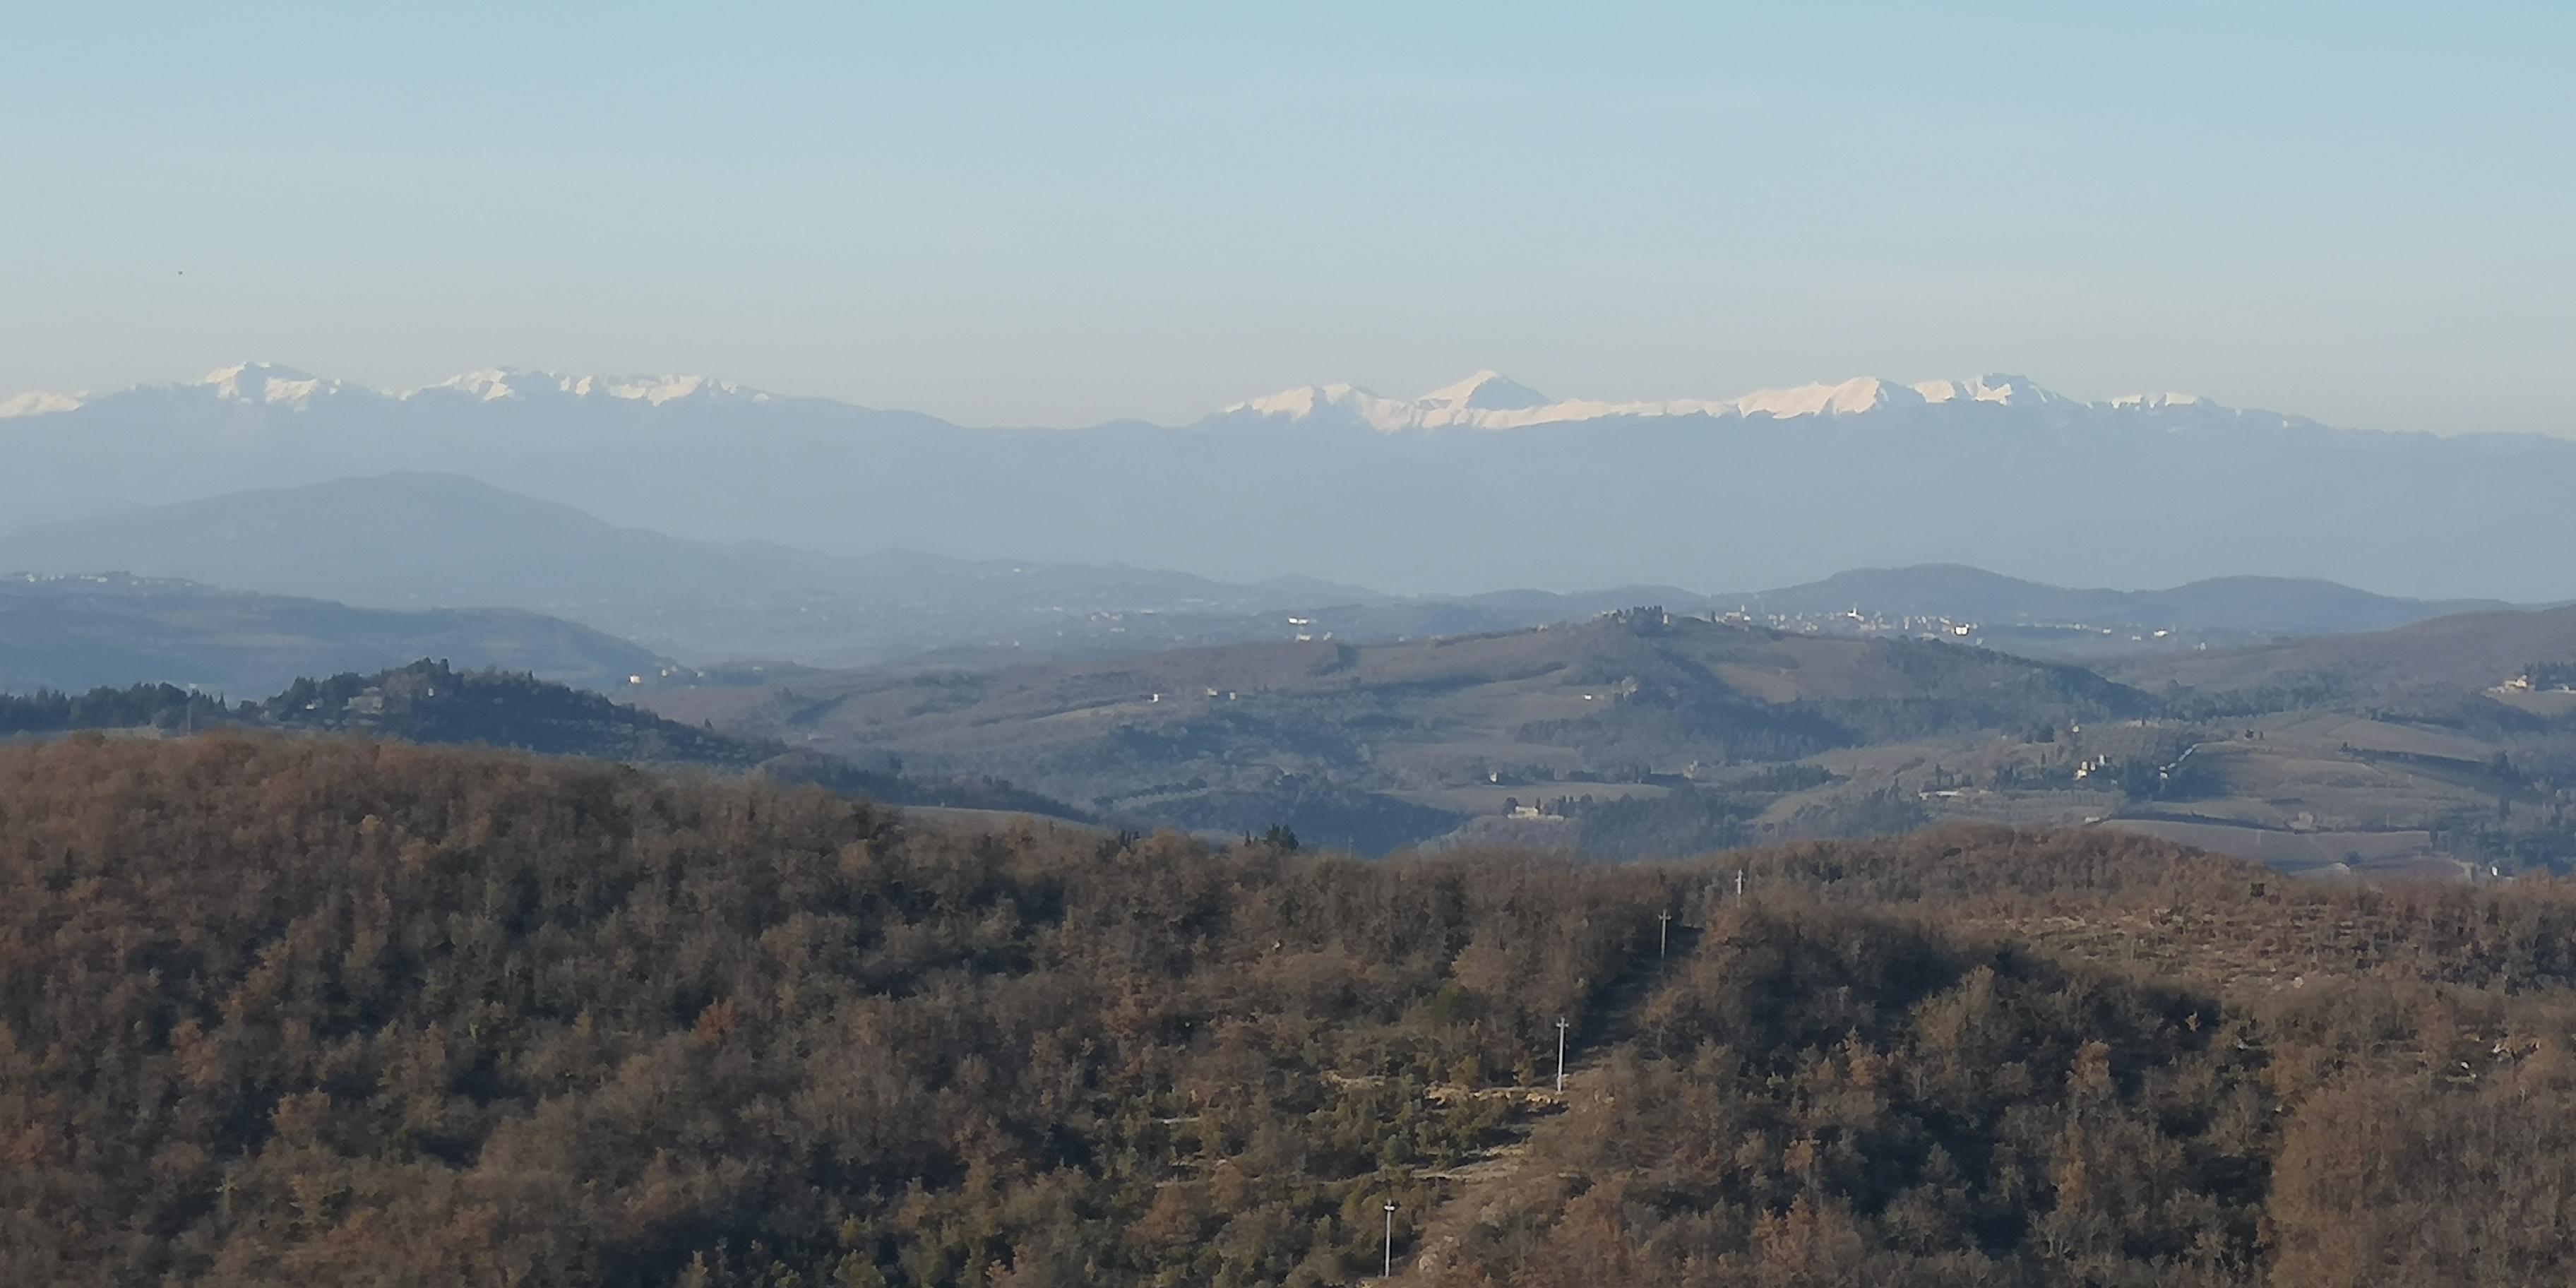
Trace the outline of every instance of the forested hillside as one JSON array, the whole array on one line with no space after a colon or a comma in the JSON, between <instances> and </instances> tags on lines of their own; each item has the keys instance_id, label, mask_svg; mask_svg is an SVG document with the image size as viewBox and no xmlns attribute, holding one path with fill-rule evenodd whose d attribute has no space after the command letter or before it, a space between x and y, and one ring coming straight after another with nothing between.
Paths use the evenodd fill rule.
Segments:
<instances>
[{"instance_id":1,"label":"forested hillside","mask_svg":"<svg viewBox=\"0 0 2576 1288\"><path fill-rule=\"evenodd\" d=\"M631 763L751 774L774 782L813 785L893 803L1029 812L1080 820L1080 810L994 779L979 776L906 774L898 764L867 764L673 721L593 693L519 673L456 669L445 662L426 659L382 672L298 678L274 696L229 706L202 693L154 683L69 694L47 690L22 695L0 694L0 736L91 731L174 733L227 726L311 734L358 734L426 744L467 744Z\"/></svg>"},{"instance_id":2,"label":"forested hillside","mask_svg":"<svg viewBox=\"0 0 2576 1288\"><path fill-rule=\"evenodd\" d=\"M1328 1285L1375 1272L1389 1202L1407 1282L1482 1284L2499 1284L2562 1281L2571 1269L2575 897L2548 882L2495 889L2303 885L2131 836L1955 830L1611 869L1499 853L1366 864L1269 841L1224 849L1034 825L979 837L910 827L898 813L826 794L491 752L230 733L162 741L77 737L0 752L0 1283ZM1574 1077L1552 1090L1557 1016L1567 1019Z\"/></svg>"}]
</instances>

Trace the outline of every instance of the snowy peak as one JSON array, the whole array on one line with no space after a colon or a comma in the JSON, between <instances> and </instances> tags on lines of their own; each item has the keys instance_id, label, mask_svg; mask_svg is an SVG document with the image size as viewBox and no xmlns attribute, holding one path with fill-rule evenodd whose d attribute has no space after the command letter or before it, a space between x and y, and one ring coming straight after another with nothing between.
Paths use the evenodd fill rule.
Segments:
<instances>
[{"instance_id":1,"label":"snowy peak","mask_svg":"<svg viewBox=\"0 0 2576 1288\"><path fill-rule=\"evenodd\" d=\"M610 383L604 390L609 396L639 399L655 405L681 398L699 395L747 396L755 400L765 400L769 395L755 391L747 391L729 382L716 381L704 376L668 376L655 378L629 378Z\"/></svg>"},{"instance_id":2,"label":"snowy peak","mask_svg":"<svg viewBox=\"0 0 2576 1288\"><path fill-rule=\"evenodd\" d=\"M0 400L0 419L36 416L76 410L86 402L85 395L31 391Z\"/></svg>"},{"instance_id":3,"label":"snowy peak","mask_svg":"<svg viewBox=\"0 0 2576 1288\"><path fill-rule=\"evenodd\" d=\"M1955 403L2021 406L2073 402L2020 375L1991 374L1965 379L1938 379L1902 384L1876 378L1860 378L1833 385L1817 384L1756 392L1731 401L1742 415L1767 414L1779 419L1813 415L1834 416L1858 414L1893 406L1916 406Z\"/></svg>"},{"instance_id":4,"label":"snowy peak","mask_svg":"<svg viewBox=\"0 0 2576 1288\"><path fill-rule=\"evenodd\" d=\"M550 394L558 391L556 378L548 374L508 368L494 368L462 374L406 394L406 398L426 394L453 393L484 402L500 401L524 397L529 393Z\"/></svg>"},{"instance_id":5,"label":"snowy peak","mask_svg":"<svg viewBox=\"0 0 2576 1288\"><path fill-rule=\"evenodd\" d=\"M1509 428L1560 405L1534 389L1486 369L1413 399L1389 398L1352 384L1310 385L1236 403L1220 410L1219 415L1292 420L1334 420L1388 432L1452 427Z\"/></svg>"},{"instance_id":6,"label":"snowy peak","mask_svg":"<svg viewBox=\"0 0 2576 1288\"><path fill-rule=\"evenodd\" d=\"M1934 403L1956 401L2012 404L2018 399L2024 402L2060 401L2059 396L2040 388L2026 377L2017 375L1990 374L1963 381L1939 380L1920 382L1911 387L1926 401Z\"/></svg>"},{"instance_id":7,"label":"snowy peak","mask_svg":"<svg viewBox=\"0 0 2576 1288\"><path fill-rule=\"evenodd\" d=\"M1766 415L1778 420L1806 416L1839 416L1856 414L1878 409L1911 389L1875 378L1863 377L1831 385L1818 383L1788 388L1756 391L1726 403L1740 416ZM1923 401L1919 393L1908 401Z\"/></svg>"},{"instance_id":8,"label":"snowy peak","mask_svg":"<svg viewBox=\"0 0 2576 1288\"><path fill-rule=\"evenodd\" d=\"M740 399L756 402L768 402L772 395L706 376L662 376L582 377L567 381L562 388L577 397L603 397L642 402L655 406L685 399Z\"/></svg>"},{"instance_id":9,"label":"snowy peak","mask_svg":"<svg viewBox=\"0 0 2576 1288\"><path fill-rule=\"evenodd\" d=\"M2116 408L2150 410L2196 406L2204 401L2196 395L2177 392L2168 392L2159 394L2135 394L2116 397L2110 400L2108 405Z\"/></svg>"},{"instance_id":10,"label":"snowy peak","mask_svg":"<svg viewBox=\"0 0 2576 1288\"><path fill-rule=\"evenodd\" d=\"M1228 413L1246 412L1260 416L1304 419L1338 410L1346 410L1358 415L1357 408L1361 402L1379 403L1388 401L1370 392L1348 384L1311 385L1288 390L1230 405L1222 411Z\"/></svg>"},{"instance_id":11,"label":"snowy peak","mask_svg":"<svg viewBox=\"0 0 2576 1288\"><path fill-rule=\"evenodd\" d=\"M1464 379L1425 395L1416 402L1428 408L1442 408L1466 411L1518 411L1550 405L1554 401L1532 389L1491 370L1482 370Z\"/></svg>"},{"instance_id":12,"label":"snowy peak","mask_svg":"<svg viewBox=\"0 0 2576 1288\"><path fill-rule=\"evenodd\" d=\"M352 394L363 397L381 396L373 391L277 364L261 362L244 362L210 372L196 387L219 401L279 406L304 411L319 400Z\"/></svg>"},{"instance_id":13,"label":"snowy peak","mask_svg":"<svg viewBox=\"0 0 2576 1288\"><path fill-rule=\"evenodd\" d=\"M736 398L756 402L769 402L769 394L702 376L565 376L550 372L512 368L494 368L464 374L399 396L407 399L420 396L461 396L484 402L603 398L642 402L654 406L689 398Z\"/></svg>"}]
</instances>

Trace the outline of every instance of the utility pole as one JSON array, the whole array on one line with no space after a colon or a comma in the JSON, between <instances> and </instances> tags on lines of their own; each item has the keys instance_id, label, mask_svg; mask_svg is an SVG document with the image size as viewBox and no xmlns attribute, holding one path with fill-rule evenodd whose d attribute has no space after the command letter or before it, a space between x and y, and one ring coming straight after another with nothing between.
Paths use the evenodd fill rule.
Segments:
<instances>
[{"instance_id":1,"label":"utility pole","mask_svg":"<svg viewBox=\"0 0 2576 1288\"><path fill-rule=\"evenodd\" d=\"M1669 926L1672 919L1672 914L1668 909L1659 913L1659 962L1668 955Z\"/></svg>"},{"instance_id":2,"label":"utility pole","mask_svg":"<svg viewBox=\"0 0 2576 1288\"><path fill-rule=\"evenodd\" d=\"M1382 1278L1392 1278L1392 1221L1397 1206L1391 1199L1383 1205L1386 1216L1385 1259Z\"/></svg>"},{"instance_id":3,"label":"utility pole","mask_svg":"<svg viewBox=\"0 0 2576 1288\"><path fill-rule=\"evenodd\" d=\"M1565 1086L1565 1059L1568 1024L1567 1020L1561 1016L1556 1021L1556 1026L1559 1032L1559 1042L1557 1058L1556 1090L1561 1093Z\"/></svg>"}]
</instances>

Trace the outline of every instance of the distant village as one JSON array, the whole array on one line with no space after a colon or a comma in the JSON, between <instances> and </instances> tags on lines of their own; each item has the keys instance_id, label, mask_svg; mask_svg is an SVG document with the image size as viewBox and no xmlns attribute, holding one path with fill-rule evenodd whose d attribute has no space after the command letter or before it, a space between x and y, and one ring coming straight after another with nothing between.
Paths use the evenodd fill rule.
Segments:
<instances>
[{"instance_id":1,"label":"distant village","mask_svg":"<svg viewBox=\"0 0 2576 1288\"><path fill-rule=\"evenodd\" d=\"M1943 615L1892 615L1854 609L1829 613L1759 613L1741 606L1736 610L1715 615L1717 620L1799 634L1838 636L1881 636L1974 643L1990 629L1986 623ZM2125 634L2129 642L2151 645L2174 637L2170 629L2069 622L2016 622L2010 629L2026 632L2056 632L2114 640Z\"/></svg>"}]
</instances>

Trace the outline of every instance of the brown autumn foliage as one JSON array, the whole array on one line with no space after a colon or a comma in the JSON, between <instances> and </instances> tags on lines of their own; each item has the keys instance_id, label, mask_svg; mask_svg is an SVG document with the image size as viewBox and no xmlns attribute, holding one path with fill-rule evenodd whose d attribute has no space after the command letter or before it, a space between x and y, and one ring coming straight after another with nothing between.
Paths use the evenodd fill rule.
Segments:
<instances>
[{"instance_id":1,"label":"brown autumn foliage","mask_svg":"<svg viewBox=\"0 0 2576 1288\"><path fill-rule=\"evenodd\" d=\"M1527 1066L1545 1015L1575 1014L1643 932L1649 874L1606 880L1556 861L1388 870L1257 846L1216 854L1173 836L1118 841L1067 829L979 837L907 830L892 813L822 794L653 777L607 765L385 744L226 735L156 743L80 739L0 752L0 1283L424 1283L837 1282L1327 1282L1375 1246L1364 1206L1413 1168L1471 1146L1485 1110L1424 1102L1428 1080L1508 1078ZM1449 968L1464 957L1505 992L1456 985Z\"/></svg>"},{"instance_id":2,"label":"brown autumn foliage","mask_svg":"<svg viewBox=\"0 0 2576 1288\"><path fill-rule=\"evenodd\" d=\"M1530 1138L1529 1185L1472 1218L1454 1255L1420 1275L1453 1284L2521 1284L2569 1277L2576 899L2547 882L2505 890L2292 886L2242 866L2119 835L1951 831L1629 868L1490 854L1388 862L1025 824L986 834L933 829L819 792L657 776L597 763L364 742L223 734L162 741L79 738L0 750L0 1284L1338 1284L1375 1271L1384 1200L1428 1212L1449 1192L1444 1170L1528 1126L1522 1098L1458 1093L1543 1082L1560 1013L1599 1061L1565 1111ZM1658 973L1655 914L1672 907L1696 930ZM2297 987L2247 984L2247 955L2296 960Z\"/></svg>"}]
</instances>

